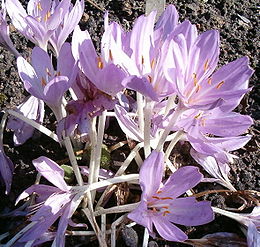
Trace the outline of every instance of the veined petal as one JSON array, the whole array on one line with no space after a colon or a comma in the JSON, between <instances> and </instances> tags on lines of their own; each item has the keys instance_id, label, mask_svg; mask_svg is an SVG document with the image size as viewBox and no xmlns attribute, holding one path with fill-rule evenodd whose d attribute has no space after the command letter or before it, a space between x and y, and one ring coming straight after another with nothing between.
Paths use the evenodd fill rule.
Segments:
<instances>
[{"instance_id":1,"label":"veined petal","mask_svg":"<svg viewBox=\"0 0 260 247\"><path fill-rule=\"evenodd\" d=\"M173 241L182 242L188 239L187 235L181 230L165 218L159 216L157 217L153 217L153 223L160 236L169 241Z\"/></svg>"},{"instance_id":2,"label":"veined petal","mask_svg":"<svg viewBox=\"0 0 260 247\"><path fill-rule=\"evenodd\" d=\"M159 190L162 178L164 166L163 154L161 152L153 151L144 162L141 167L140 171L139 182L140 180L140 185L143 191L143 197L146 198L152 196Z\"/></svg>"},{"instance_id":3,"label":"veined petal","mask_svg":"<svg viewBox=\"0 0 260 247\"><path fill-rule=\"evenodd\" d=\"M36 167L37 171L49 181L63 191L67 191L70 189L69 188L64 180L64 170L58 166L55 162L48 158L43 156L42 156L34 160L33 161L33 165Z\"/></svg>"},{"instance_id":4,"label":"veined petal","mask_svg":"<svg viewBox=\"0 0 260 247\"><path fill-rule=\"evenodd\" d=\"M199 202L193 197L187 197L183 198L178 198L173 201L170 205L169 211L173 212L164 216L166 217L172 222L178 224L189 226L195 226L204 224L208 223L214 219L214 216L213 211L211 207L210 202L204 201Z\"/></svg>"},{"instance_id":5,"label":"veined petal","mask_svg":"<svg viewBox=\"0 0 260 247\"><path fill-rule=\"evenodd\" d=\"M174 5L168 5L168 6L164 11L158 20L155 27L155 30L160 29L161 29L162 34L161 32L162 39L164 39L174 30L178 23L179 16L177 11Z\"/></svg>"},{"instance_id":6,"label":"veined petal","mask_svg":"<svg viewBox=\"0 0 260 247\"><path fill-rule=\"evenodd\" d=\"M196 167L192 166L186 166L180 168L170 176L164 185L160 190L161 190L160 197L165 197L169 196L175 198L176 198L195 186L202 180L203 176L199 171L200 170Z\"/></svg>"}]
</instances>

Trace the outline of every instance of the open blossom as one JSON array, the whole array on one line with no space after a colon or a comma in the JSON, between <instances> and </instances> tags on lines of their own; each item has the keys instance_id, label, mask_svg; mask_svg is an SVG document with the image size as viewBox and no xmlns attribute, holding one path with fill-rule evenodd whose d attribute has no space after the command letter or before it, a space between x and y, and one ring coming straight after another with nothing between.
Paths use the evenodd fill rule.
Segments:
<instances>
[{"instance_id":1,"label":"open blossom","mask_svg":"<svg viewBox=\"0 0 260 247\"><path fill-rule=\"evenodd\" d=\"M21 104L17 107L16 111L21 114L28 118L36 121L40 123L44 122L43 121L44 115L44 102L41 100L33 96L30 96ZM8 128L14 131L14 135L13 139L16 146L20 145L24 143L30 138L33 136L34 130L34 129L35 128L21 120L14 117L10 117L8 122L7 127Z\"/></svg>"},{"instance_id":2,"label":"open blossom","mask_svg":"<svg viewBox=\"0 0 260 247\"><path fill-rule=\"evenodd\" d=\"M180 168L168 178L166 182L162 184L162 179L164 166L163 161L163 155L161 152L153 151L150 156L146 159L141 167L139 180L143 192L142 193L141 201L137 208L128 215L129 218L147 228L151 236L155 236L153 226L155 227L160 236L169 241L184 241L187 239L187 235L172 223L190 226L193 226L205 224L213 220L214 216L209 202L199 202L193 197L177 198L200 182L202 178L202 174L198 170L198 168L190 166Z\"/></svg>"},{"instance_id":3,"label":"open blossom","mask_svg":"<svg viewBox=\"0 0 260 247\"><path fill-rule=\"evenodd\" d=\"M2 8L0 11L0 45L2 46L11 52L17 57L19 56L19 53L15 48L12 41L11 40L9 34L9 27L6 20L6 12L5 3L6 2L2 1Z\"/></svg>"},{"instance_id":4,"label":"open blossom","mask_svg":"<svg viewBox=\"0 0 260 247\"><path fill-rule=\"evenodd\" d=\"M37 194L36 203L42 204L42 205L35 214L31 216L30 221L37 223L34 226L26 232L24 234L17 242L24 243L32 240L37 241L46 233L51 225L60 217L58 228L55 239L54 238L55 246L65 246L65 232L68 224L76 225L70 220L73 214L77 208L82 198L83 194L77 194L73 192L71 187L67 185L64 179L64 170L58 166L55 162L43 156L33 161L33 164L39 173L43 176L54 185L57 187L42 184L34 185L28 188L18 197L17 202L29 196L30 194L35 193ZM46 241L50 240L48 237Z\"/></svg>"},{"instance_id":5,"label":"open blossom","mask_svg":"<svg viewBox=\"0 0 260 247\"><path fill-rule=\"evenodd\" d=\"M71 3L70 0L55 1L37 0L29 0L27 7L27 12L18 0L6 0L6 5L7 11L11 19L13 24L19 32L21 32L25 37L29 39L43 49L46 50L47 48L48 41L58 27L61 23L69 9Z\"/></svg>"},{"instance_id":6,"label":"open blossom","mask_svg":"<svg viewBox=\"0 0 260 247\"><path fill-rule=\"evenodd\" d=\"M69 43L65 43L62 48L57 61L57 71L54 70L51 59L47 52L42 49L38 47L35 47L32 52L31 61L32 65L29 63L22 57L18 57L17 62L18 69L19 75L22 80L24 84L25 89L32 95L44 101L53 110L61 105L61 100L64 93L66 91L69 89L74 79L74 75L73 71L74 67L74 60L71 53L71 48ZM58 116L59 120L62 117Z\"/></svg>"}]
</instances>

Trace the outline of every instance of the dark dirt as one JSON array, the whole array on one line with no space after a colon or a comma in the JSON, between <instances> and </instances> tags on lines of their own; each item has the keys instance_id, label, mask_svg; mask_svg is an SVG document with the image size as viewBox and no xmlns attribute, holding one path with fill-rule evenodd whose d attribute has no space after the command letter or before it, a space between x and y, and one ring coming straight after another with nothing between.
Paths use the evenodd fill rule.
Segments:
<instances>
[{"instance_id":1,"label":"dark dirt","mask_svg":"<svg viewBox=\"0 0 260 247\"><path fill-rule=\"evenodd\" d=\"M256 71L250 80L251 91L246 95L237 109L240 113L250 115L255 121L254 125L250 128L249 133L253 135L252 140L243 148L233 153L240 157L231 167L231 182L237 190L260 190L259 154L259 130L260 113L259 108L260 96L258 79L260 70L257 71L259 54L258 47L260 43L259 33L259 13L260 9L255 0L197 0L178 0L165 2L174 4L179 12L180 20L188 19L196 25L200 32L211 29L219 29L221 38L221 48L220 65L227 63L245 55L249 57L251 66ZM65 151L54 142L37 132L35 137L19 147L13 147L12 133L8 132L4 134L5 152L12 160L15 165L15 171L12 191L9 197L4 196L3 186L0 190L0 212L6 212L13 208L13 204L16 198L22 191L33 183L35 178L35 172L30 161L42 155L52 158L55 161L64 159ZM13 107L19 104L23 99L27 95L18 76L14 57L0 47L0 92L6 96L6 100L0 103L0 109ZM145 5L144 1L122 0L96 0L97 5L108 10L110 15L110 19L121 23L125 29L130 29L136 17L144 13ZM236 233L243 238L238 224L227 218L220 216L216 216L216 220L204 226L186 228L190 238L200 238L207 234L223 231ZM86 28L90 33L97 47L98 47L103 29L103 12L91 4L86 2L85 14L80 24L82 28ZM236 207L243 203L235 200L231 195L218 193L205 196L205 200L211 200L213 205L223 207ZM30 53L32 44L13 30L12 37L17 49L27 58ZM107 132L106 143L112 145L122 140L122 135L110 127ZM0 234L12 229L24 219L10 220L10 224L6 225L6 219L0 219ZM184 163L195 164L188 154L188 148L177 147L180 155L185 157ZM197 191L217 189L223 189L220 185L205 184L198 187ZM128 151L125 147L116 151L112 156L120 161ZM83 239L75 238L68 242L68 246L84 246ZM187 246L182 244L170 243L157 239L158 246ZM53 130L54 124L53 115L49 114L44 123ZM127 246L121 236L117 246ZM133 228L142 233L142 228L138 226ZM143 236L139 233L139 245ZM87 246L94 246L92 243Z\"/></svg>"}]
</instances>

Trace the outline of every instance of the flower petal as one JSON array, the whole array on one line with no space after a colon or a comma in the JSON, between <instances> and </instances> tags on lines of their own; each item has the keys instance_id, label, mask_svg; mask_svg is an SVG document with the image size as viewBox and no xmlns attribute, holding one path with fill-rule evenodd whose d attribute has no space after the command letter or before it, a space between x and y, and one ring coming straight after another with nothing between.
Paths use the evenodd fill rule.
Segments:
<instances>
[{"instance_id":1,"label":"flower petal","mask_svg":"<svg viewBox=\"0 0 260 247\"><path fill-rule=\"evenodd\" d=\"M49 181L63 191L67 191L70 189L69 188L64 180L64 170L58 166L58 164L46 157L42 156L34 160L33 161L33 165L36 167L37 171Z\"/></svg>"},{"instance_id":2,"label":"flower petal","mask_svg":"<svg viewBox=\"0 0 260 247\"><path fill-rule=\"evenodd\" d=\"M181 230L165 218L164 218L161 216L157 217L154 217L153 220L154 225L160 236L167 240L172 241L182 242L188 239L187 235Z\"/></svg>"},{"instance_id":3,"label":"flower petal","mask_svg":"<svg viewBox=\"0 0 260 247\"><path fill-rule=\"evenodd\" d=\"M156 193L160 186L162 178L163 173L164 165L163 155L162 152L153 151L144 162L141 167L139 179L141 188L142 188L143 192L142 196L145 198L152 196L155 192Z\"/></svg>"},{"instance_id":4,"label":"flower petal","mask_svg":"<svg viewBox=\"0 0 260 247\"><path fill-rule=\"evenodd\" d=\"M196 167L192 166L186 166L180 168L170 176L164 185L161 189L162 193L160 193L160 197L165 197L169 196L175 198L176 198L195 186L202 180L203 176L199 171L200 170Z\"/></svg>"}]
</instances>

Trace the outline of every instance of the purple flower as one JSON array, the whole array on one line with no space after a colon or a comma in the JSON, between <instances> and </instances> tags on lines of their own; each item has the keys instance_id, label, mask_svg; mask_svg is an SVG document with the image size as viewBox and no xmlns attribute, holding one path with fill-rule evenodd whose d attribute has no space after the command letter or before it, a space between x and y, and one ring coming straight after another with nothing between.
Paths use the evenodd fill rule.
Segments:
<instances>
[{"instance_id":1,"label":"purple flower","mask_svg":"<svg viewBox=\"0 0 260 247\"><path fill-rule=\"evenodd\" d=\"M37 0L30 0L27 6L27 13L26 11L18 0L6 0L6 5L7 11L11 19L13 24L19 32L21 32L25 37L29 39L43 49L46 50L48 41L60 24L65 17L69 10L70 4L70 0L55 1Z\"/></svg>"},{"instance_id":2,"label":"purple flower","mask_svg":"<svg viewBox=\"0 0 260 247\"><path fill-rule=\"evenodd\" d=\"M92 83L88 79L80 70L72 87L78 100L73 100L69 102L66 106L67 116L60 121L57 128L57 134L61 140L62 135L62 131L65 130L65 135L70 136L74 132L75 136L80 138L83 142L88 140L89 126L91 118L98 116L105 110L113 110L116 100L115 98L101 91Z\"/></svg>"},{"instance_id":3,"label":"purple flower","mask_svg":"<svg viewBox=\"0 0 260 247\"><path fill-rule=\"evenodd\" d=\"M16 111L28 118L36 121L40 123L44 122L43 121L44 115L44 102L41 100L32 96L30 96L21 104L17 107ZM34 129L35 128L21 120L14 117L10 117L8 122L7 127L8 128L14 131L13 141L16 146L21 145L27 141L27 140L33 136L34 130Z\"/></svg>"},{"instance_id":4,"label":"purple flower","mask_svg":"<svg viewBox=\"0 0 260 247\"><path fill-rule=\"evenodd\" d=\"M77 208L82 198L83 194L77 194L73 192L71 187L67 185L64 179L64 170L58 166L55 162L43 156L33 161L33 164L36 168L38 172L54 185L57 187L41 184L37 185L33 185L27 189L18 197L17 202L29 196L31 193L37 193L36 202L42 204L42 205L34 215L29 220L37 223L23 235L19 240L19 242L25 242L33 240L37 241L37 239L41 238L43 235L56 220L60 217L58 228L55 239L54 239L56 246L65 246L65 233L67 226L70 222L70 219Z\"/></svg>"},{"instance_id":5,"label":"purple flower","mask_svg":"<svg viewBox=\"0 0 260 247\"><path fill-rule=\"evenodd\" d=\"M2 145L1 143L0 150L0 177L1 179L4 183L6 188L5 193L7 194L10 192L11 188L12 179L14 168L14 166L12 162L9 158L9 157L5 155L4 150Z\"/></svg>"},{"instance_id":6,"label":"purple flower","mask_svg":"<svg viewBox=\"0 0 260 247\"><path fill-rule=\"evenodd\" d=\"M191 226L200 225L205 224L213 220L214 216L209 202L197 202L194 197L177 198L199 183L202 179L202 175L198 170L198 168L190 166L180 168L168 178L164 184L161 183L164 169L163 154L160 152L153 151L150 156L146 159L141 167L139 180L143 192L142 193L141 201L138 207L128 215L129 218L147 228L151 236L155 237L153 226L154 226L159 234L165 239L171 241L184 241L188 238L187 235L172 223Z\"/></svg>"},{"instance_id":7,"label":"purple flower","mask_svg":"<svg viewBox=\"0 0 260 247\"><path fill-rule=\"evenodd\" d=\"M17 57L20 55L18 51L15 48L12 41L11 40L9 36L9 27L6 21L6 12L5 3L6 2L2 1L2 8L0 11L0 45L2 46L11 52Z\"/></svg>"},{"instance_id":8,"label":"purple flower","mask_svg":"<svg viewBox=\"0 0 260 247\"><path fill-rule=\"evenodd\" d=\"M47 53L39 47L35 47L32 52L32 66L22 57L18 57L17 61L18 71L21 78L27 91L34 96L42 100L52 108L53 107L60 106L62 97L65 91L69 89L74 78L72 72L73 68L74 60L71 53L71 49L69 43L65 43L62 48L57 62L57 71L55 71L52 64L51 59Z\"/></svg>"}]
</instances>

